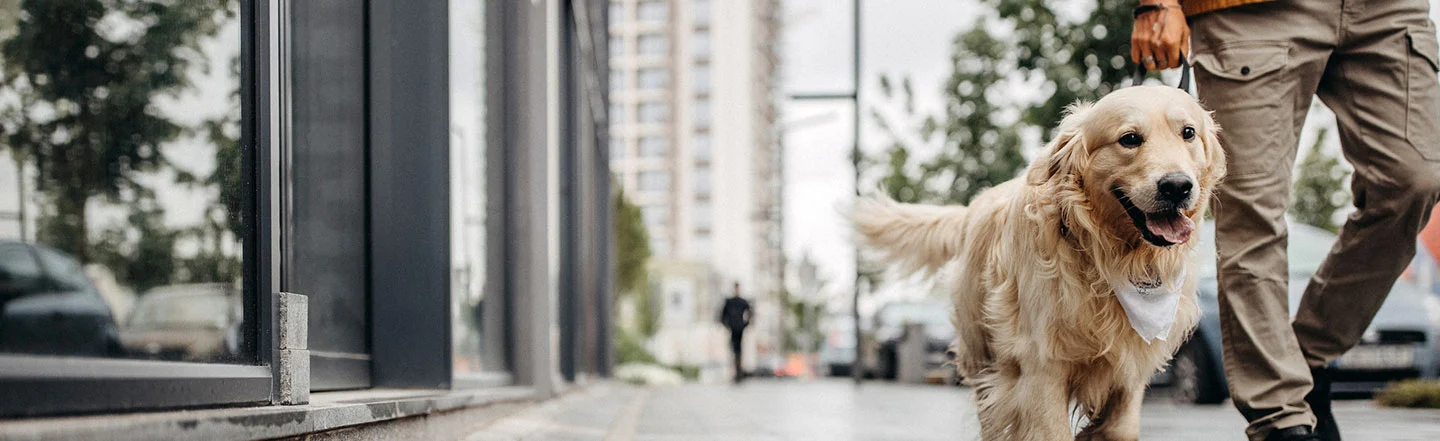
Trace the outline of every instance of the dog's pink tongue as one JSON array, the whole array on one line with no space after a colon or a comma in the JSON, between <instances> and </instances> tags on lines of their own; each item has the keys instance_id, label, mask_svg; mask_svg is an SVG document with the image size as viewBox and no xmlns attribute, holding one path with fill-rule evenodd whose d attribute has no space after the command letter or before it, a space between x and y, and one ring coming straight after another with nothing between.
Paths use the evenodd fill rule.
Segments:
<instances>
[{"instance_id":1,"label":"dog's pink tongue","mask_svg":"<svg viewBox=\"0 0 1440 441\"><path fill-rule=\"evenodd\" d=\"M1152 234L1162 237L1167 241L1176 244L1185 243L1189 238L1194 228L1194 222L1188 217L1173 212L1162 214L1150 214L1146 216L1147 227Z\"/></svg>"}]
</instances>

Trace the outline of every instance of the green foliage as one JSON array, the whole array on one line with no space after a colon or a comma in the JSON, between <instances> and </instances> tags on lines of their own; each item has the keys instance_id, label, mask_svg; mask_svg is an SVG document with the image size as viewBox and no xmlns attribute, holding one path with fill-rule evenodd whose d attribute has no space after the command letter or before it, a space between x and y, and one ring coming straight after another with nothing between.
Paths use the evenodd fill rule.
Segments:
<instances>
[{"instance_id":1,"label":"green foliage","mask_svg":"<svg viewBox=\"0 0 1440 441\"><path fill-rule=\"evenodd\" d=\"M1382 405L1392 407L1440 409L1440 381L1432 380L1407 380L1396 383L1391 383L1387 388L1376 395L1375 400Z\"/></svg>"},{"instance_id":2,"label":"green foliage","mask_svg":"<svg viewBox=\"0 0 1440 441\"><path fill-rule=\"evenodd\" d=\"M786 340L786 350L791 351L808 351L816 349L816 345L823 340L824 335L820 328L820 322L825 310L825 302L807 302L803 300L792 300L787 302L787 308L790 315L787 321Z\"/></svg>"},{"instance_id":3,"label":"green foliage","mask_svg":"<svg viewBox=\"0 0 1440 441\"><path fill-rule=\"evenodd\" d=\"M138 293L148 289L173 283L178 262L174 255L175 244L180 234L165 227L163 222L165 211L154 202L153 197L147 197L143 203L133 206L124 227L109 228L102 232L99 240L91 244L94 261L103 265L115 273L117 280L123 281ZM132 230L139 235L132 243L128 236Z\"/></svg>"},{"instance_id":4,"label":"green foliage","mask_svg":"<svg viewBox=\"0 0 1440 441\"><path fill-rule=\"evenodd\" d=\"M654 364L658 363L655 357L645 347L643 341L643 337L631 331L618 327L615 331L615 351L617 364L636 363Z\"/></svg>"},{"instance_id":5,"label":"green foliage","mask_svg":"<svg viewBox=\"0 0 1440 441\"><path fill-rule=\"evenodd\" d=\"M647 338L654 335L658 330L661 304L651 297L647 265L651 255L648 232L644 224L641 209L629 201L622 188L617 186L614 195L613 203L616 252L616 270L618 297L627 298L635 305L638 318L637 331Z\"/></svg>"},{"instance_id":6,"label":"green foliage","mask_svg":"<svg viewBox=\"0 0 1440 441\"><path fill-rule=\"evenodd\" d=\"M2 147L24 151L38 171L37 190L49 204L54 215L44 221L40 236L53 240L48 243L86 262L92 261L89 225L89 201L97 196L116 203L133 203L144 187L136 178L141 173L155 171L168 164L160 146L182 134L183 127L161 115L152 103L155 98L175 95L189 87L187 75L192 64L203 63L200 38L216 34L222 20L236 15L225 0L199 0L180 2L133 0L23 0L9 38L0 45L0 56L4 59L0 87L18 95L21 108L4 112ZM135 30L119 36L125 26L101 25L109 16L124 16Z\"/></svg>"},{"instance_id":7,"label":"green foliage","mask_svg":"<svg viewBox=\"0 0 1440 441\"><path fill-rule=\"evenodd\" d=\"M645 289L648 277L646 267L651 254L648 233L643 221L641 209L629 201L622 188L617 186L613 200L614 220L617 260L617 287L621 293L635 293Z\"/></svg>"},{"instance_id":8,"label":"green foliage","mask_svg":"<svg viewBox=\"0 0 1440 441\"><path fill-rule=\"evenodd\" d=\"M1098 0L1097 7L1078 23L1058 19L1049 2L1037 0L981 0L990 10L971 29L954 38L951 77L946 81L944 111L938 116L919 115L913 105L913 91L907 78L897 92L890 77L880 78L880 89L887 102L900 104L894 114L872 110L872 117L891 141L882 152L862 162L895 199L904 202L966 203L983 190L1017 176L1027 164L1022 153L1024 134L1034 133L1049 139L1068 105L1081 100L1095 100L1125 83L1128 77L1128 35L1134 1ZM1013 89L1038 88L1042 96L1037 102L1024 102L1011 97ZM931 157L917 157L917 147L930 142L939 143L940 151Z\"/></svg>"},{"instance_id":9,"label":"green foliage","mask_svg":"<svg viewBox=\"0 0 1440 441\"><path fill-rule=\"evenodd\" d=\"M681 364L668 367L678 372L685 380L692 381L698 380L700 376L701 368L695 365Z\"/></svg>"},{"instance_id":10,"label":"green foliage","mask_svg":"<svg viewBox=\"0 0 1440 441\"><path fill-rule=\"evenodd\" d=\"M638 319L637 330L645 337L653 337L658 331L660 327L660 320L665 302L654 294L659 289L643 289L632 293L631 296L635 301L636 313Z\"/></svg>"},{"instance_id":11,"label":"green foliage","mask_svg":"<svg viewBox=\"0 0 1440 441\"><path fill-rule=\"evenodd\" d=\"M1334 219L1336 212L1348 202L1349 196L1344 187L1344 183L1350 171L1340 163L1339 158L1321 149L1328 131L1322 128L1318 133L1317 139L1300 165L1293 189L1294 193L1289 211L1296 221L1325 229L1332 232L1338 232L1339 228Z\"/></svg>"}]
</instances>

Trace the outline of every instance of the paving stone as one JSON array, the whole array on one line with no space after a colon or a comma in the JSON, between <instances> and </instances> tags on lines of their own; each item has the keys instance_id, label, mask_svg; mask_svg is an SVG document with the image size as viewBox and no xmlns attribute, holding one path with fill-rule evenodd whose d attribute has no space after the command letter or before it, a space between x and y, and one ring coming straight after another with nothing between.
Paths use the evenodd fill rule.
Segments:
<instances>
[{"instance_id":1,"label":"paving stone","mask_svg":"<svg viewBox=\"0 0 1440 441\"><path fill-rule=\"evenodd\" d=\"M472 434L466 441L594 441L865 440L978 440L978 426L969 389L942 386L868 382L857 387L846 380L795 381L756 380L734 385L691 384L647 389L616 383L601 383L526 409ZM1157 396L1146 401L1142 418L1142 440L1243 440L1245 422L1231 405L1177 405ZM1440 440L1440 411L1380 408L1368 400L1337 400L1335 410L1346 440Z\"/></svg>"}]
</instances>

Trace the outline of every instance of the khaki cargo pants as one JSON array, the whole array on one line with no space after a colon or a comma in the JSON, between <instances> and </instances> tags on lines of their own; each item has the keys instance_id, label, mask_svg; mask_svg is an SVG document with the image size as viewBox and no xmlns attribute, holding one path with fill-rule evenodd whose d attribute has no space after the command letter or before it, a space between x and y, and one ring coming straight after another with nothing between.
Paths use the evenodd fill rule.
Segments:
<instances>
[{"instance_id":1,"label":"khaki cargo pants","mask_svg":"<svg viewBox=\"0 0 1440 441\"><path fill-rule=\"evenodd\" d=\"M1215 200L1220 293L1219 300L1225 369L1234 403L1251 424L1247 432L1252 439L1261 439L1274 429L1315 424L1304 398L1313 384L1307 366L1324 366L1357 344L1394 283L1415 253L1417 236L1440 192L1440 85L1437 81L1437 41L1426 0L1282 0L1227 9L1191 17L1193 56L1198 94L1222 128L1221 141L1228 154L1229 173ZM1309 283L1293 324L1289 317L1285 218L1298 140L1308 110L1316 94L1336 114L1343 153L1355 169L1351 191L1357 211L1350 215L1333 249Z\"/></svg>"}]
</instances>

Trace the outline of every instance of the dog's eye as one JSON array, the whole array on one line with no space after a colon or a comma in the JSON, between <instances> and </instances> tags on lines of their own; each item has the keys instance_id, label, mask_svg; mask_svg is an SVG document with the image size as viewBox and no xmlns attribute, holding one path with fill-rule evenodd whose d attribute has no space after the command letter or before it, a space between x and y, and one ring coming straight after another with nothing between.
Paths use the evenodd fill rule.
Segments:
<instances>
[{"instance_id":1,"label":"dog's eye","mask_svg":"<svg viewBox=\"0 0 1440 441\"><path fill-rule=\"evenodd\" d=\"M1133 133L1127 133L1121 136L1118 141L1121 145L1130 148L1136 148L1143 144L1144 140L1139 134L1131 132Z\"/></svg>"},{"instance_id":2,"label":"dog's eye","mask_svg":"<svg viewBox=\"0 0 1440 441\"><path fill-rule=\"evenodd\" d=\"M1186 126L1188 127L1183 128L1181 134L1182 138L1187 141L1194 139L1195 135L1195 128Z\"/></svg>"}]
</instances>

